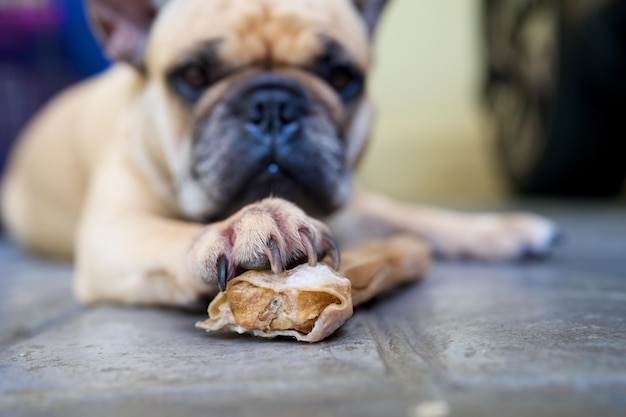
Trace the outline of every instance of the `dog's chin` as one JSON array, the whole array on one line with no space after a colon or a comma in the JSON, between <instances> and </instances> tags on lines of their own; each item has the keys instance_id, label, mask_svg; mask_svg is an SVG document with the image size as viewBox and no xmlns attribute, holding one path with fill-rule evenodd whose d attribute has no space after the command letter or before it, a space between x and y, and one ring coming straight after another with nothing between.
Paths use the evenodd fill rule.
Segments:
<instances>
[{"instance_id":1,"label":"dog's chin","mask_svg":"<svg viewBox=\"0 0 626 417\"><path fill-rule=\"evenodd\" d=\"M303 185L298 178L287 170L272 162L264 169L255 173L245 185L233 195L220 211L211 217L208 221L217 221L225 219L247 205L269 197L282 198L294 203L308 214L315 217L323 217L331 214L340 208L346 200L337 194L337 190L328 190L318 184ZM347 192L340 190L339 194Z\"/></svg>"}]
</instances>

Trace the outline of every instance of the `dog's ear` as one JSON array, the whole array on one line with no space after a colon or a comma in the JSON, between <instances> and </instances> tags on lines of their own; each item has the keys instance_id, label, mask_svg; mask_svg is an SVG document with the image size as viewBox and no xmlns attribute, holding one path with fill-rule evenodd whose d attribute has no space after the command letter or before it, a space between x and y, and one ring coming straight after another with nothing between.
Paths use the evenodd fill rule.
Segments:
<instances>
[{"instance_id":1,"label":"dog's ear","mask_svg":"<svg viewBox=\"0 0 626 417\"><path fill-rule=\"evenodd\" d=\"M126 62L138 68L142 68L145 48L150 28L158 9L157 4L161 4L165 1L149 0L87 0L87 12L93 29L107 55L113 60Z\"/></svg>"},{"instance_id":2,"label":"dog's ear","mask_svg":"<svg viewBox=\"0 0 626 417\"><path fill-rule=\"evenodd\" d=\"M389 0L352 0L354 4L357 9L361 14L364 21L367 27L370 37L373 35L378 24L381 16L385 7L389 2Z\"/></svg>"}]
</instances>

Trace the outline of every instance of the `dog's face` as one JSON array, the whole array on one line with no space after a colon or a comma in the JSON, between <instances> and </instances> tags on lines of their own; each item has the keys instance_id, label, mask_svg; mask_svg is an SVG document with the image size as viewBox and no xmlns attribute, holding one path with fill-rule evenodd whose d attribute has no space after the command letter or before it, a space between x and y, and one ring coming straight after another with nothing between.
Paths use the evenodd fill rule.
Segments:
<instances>
[{"instance_id":1,"label":"dog's face","mask_svg":"<svg viewBox=\"0 0 626 417\"><path fill-rule=\"evenodd\" d=\"M364 98L364 88L370 60L368 22L352 0L168 0L161 9L149 32L141 61L146 80L141 102L143 133L158 143L181 212L188 217L206 221L222 219L247 204L270 195L292 200L311 215L322 216L332 212L347 202L351 189L351 173L366 142L370 113Z\"/></svg>"}]
</instances>

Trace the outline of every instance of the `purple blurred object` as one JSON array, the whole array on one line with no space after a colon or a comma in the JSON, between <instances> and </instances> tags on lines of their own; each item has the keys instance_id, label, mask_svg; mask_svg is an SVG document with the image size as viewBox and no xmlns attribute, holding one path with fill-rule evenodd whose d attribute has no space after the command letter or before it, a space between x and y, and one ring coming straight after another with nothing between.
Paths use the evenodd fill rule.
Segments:
<instances>
[{"instance_id":1,"label":"purple blurred object","mask_svg":"<svg viewBox=\"0 0 626 417\"><path fill-rule=\"evenodd\" d=\"M0 0L0 174L1 176L7 155L18 133L30 117L55 93L67 85L101 71L108 66L108 62L103 55L88 26L82 0L40 0L25 7L22 0L14 0L10 6Z\"/></svg>"},{"instance_id":2,"label":"purple blurred object","mask_svg":"<svg viewBox=\"0 0 626 417\"><path fill-rule=\"evenodd\" d=\"M52 4L47 4L36 7L16 6L0 8L0 51L6 51L22 47L25 42L31 42L38 34L54 32L62 25L63 19L62 11L57 7Z\"/></svg>"},{"instance_id":3,"label":"purple blurred object","mask_svg":"<svg viewBox=\"0 0 626 417\"><path fill-rule=\"evenodd\" d=\"M0 6L0 174L3 170L7 155L16 136L29 117L54 93L77 78L64 57L59 35L64 22L64 12L57 2L51 1L34 6Z\"/></svg>"}]
</instances>

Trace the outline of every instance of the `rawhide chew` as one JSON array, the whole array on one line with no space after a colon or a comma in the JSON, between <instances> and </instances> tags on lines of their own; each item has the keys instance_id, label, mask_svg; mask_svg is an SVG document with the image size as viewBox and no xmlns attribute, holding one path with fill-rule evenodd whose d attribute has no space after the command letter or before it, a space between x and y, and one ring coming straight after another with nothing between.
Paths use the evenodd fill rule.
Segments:
<instances>
[{"instance_id":1,"label":"rawhide chew","mask_svg":"<svg viewBox=\"0 0 626 417\"><path fill-rule=\"evenodd\" d=\"M343 324L352 314L351 284L349 280L320 262L317 266L302 265L281 274L274 274L270 271L248 271L230 281L227 286L226 291L219 293L209 306L209 319L196 323L196 327L209 331L228 330L243 333L247 332L261 337L291 336L300 341L317 342L327 337Z\"/></svg>"},{"instance_id":2,"label":"rawhide chew","mask_svg":"<svg viewBox=\"0 0 626 417\"><path fill-rule=\"evenodd\" d=\"M370 240L342 252L342 264L340 273L352 282L352 301L354 306L361 304L392 288L402 284L421 281L426 275L431 265L431 251L428 245L422 240L410 235L397 235L385 240Z\"/></svg>"}]
</instances>

